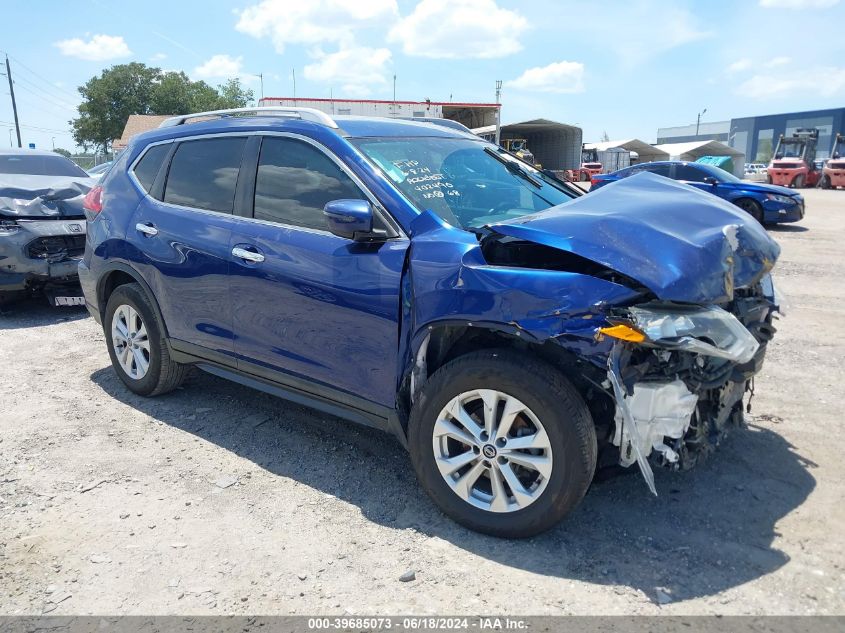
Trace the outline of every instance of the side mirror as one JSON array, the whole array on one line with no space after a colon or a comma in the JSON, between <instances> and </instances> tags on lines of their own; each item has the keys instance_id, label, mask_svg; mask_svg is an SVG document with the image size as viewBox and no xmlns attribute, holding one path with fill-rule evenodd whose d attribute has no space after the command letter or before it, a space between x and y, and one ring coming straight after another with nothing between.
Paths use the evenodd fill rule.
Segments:
<instances>
[{"instance_id":1,"label":"side mirror","mask_svg":"<svg viewBox=\"0 0 845 633\"><path fill-rule=\"evenodd\" d=\"M366 241L372 238L373 226L373 210L371 205L367 200L353 199L341 199L327 202L323 211L327 221L329 231L335 235L348 239L359 241Z\"/></svg>"},{"instance_id":2,"label":"side mirror","mask_svg":"<svg viewBox=\"0 0 845 633\"><path fill-rule=\"evenodd\" d=\"M714 186L718 184L718 182L716 178L711 176L708 176L703 179L703 182Z\"/></svg>"}]
</instances>

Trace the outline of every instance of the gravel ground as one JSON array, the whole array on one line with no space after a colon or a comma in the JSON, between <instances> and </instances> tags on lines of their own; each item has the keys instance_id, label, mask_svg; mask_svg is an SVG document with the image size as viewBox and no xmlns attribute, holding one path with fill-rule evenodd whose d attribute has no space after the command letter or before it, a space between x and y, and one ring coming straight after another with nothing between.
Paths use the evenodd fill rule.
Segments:
<instances>
[{"instance_id":1,"label":"gravel ground","mask_svg":"<svg viewBox=\"0 0 845 633\"><path fill-rule=\"evenodd\" d=\"M200 373L175 394L149 400L135 397L121 385L110 367L101 329L81 309L49 309L37 303L20 304L0 321L0 614L378 614L431 613L570 614L842 614L845 610L843 526L842 390L845 343L841 341L845 267L845 191L807 191L809 215L802 224L772 230L784 249L776 275L791 304L758 382L748 429L735 432L712 459L688 474L656 473L660 497L653 498L638 475L595 484L576 513L550 533L525 541L504 541L467 532L442 516L420 490L406 456L394 439ZM399 581L410 570L415 579Z\"/></svg>"}]
</instances>

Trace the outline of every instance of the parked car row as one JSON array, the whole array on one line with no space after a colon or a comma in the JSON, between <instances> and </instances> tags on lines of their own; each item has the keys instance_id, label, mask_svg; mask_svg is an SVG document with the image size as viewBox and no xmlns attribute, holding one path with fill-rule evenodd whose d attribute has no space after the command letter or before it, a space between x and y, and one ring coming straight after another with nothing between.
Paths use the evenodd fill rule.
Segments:
<instances>
[{"instance_id":1,"label":"parked car row","mask_svg":"<svg viewBox=\"0 0 845 633\"><path fill-rule=\"evenodd\" d=\"M743 194L757 205L741 209L727 201L739 185L710 167L668 163L603 177L589 194L533 168L495 145L455 128L401 120L336 116L305 108L276 108L174 117L157 130L137 136L85 200L87 241L79 272L88 311L102 325L113 369L131 392L152 397L176 389L192 367L393 433L408 450L422 487L448 516L473 529L500 536L523 537L548 529L580 503L597 469L636 467L655 494L653 467L689 468L711 452L725 431L742 420L744 395L761 367L779 303L770 274L780 250L757 220L804 213L802 197L770 189Z\"/></svg>"},{"instance_id":2,"label":"parked car row","mask_svg":"<svg viewBox=\"0 0 845 633\"><path fill-rule=\"evenodd\" d=\"M691 186L729 201L745 211L762 224L769 224L801 221L805 214L805 202L803 196L794 189L742 180L722 169L699 163L675 161L661 161L640 164L608 174L595 176L592 181L591 192L609 183L618 181L638 173L647 172L680 181Z\"/></svg>"}]
</instances>

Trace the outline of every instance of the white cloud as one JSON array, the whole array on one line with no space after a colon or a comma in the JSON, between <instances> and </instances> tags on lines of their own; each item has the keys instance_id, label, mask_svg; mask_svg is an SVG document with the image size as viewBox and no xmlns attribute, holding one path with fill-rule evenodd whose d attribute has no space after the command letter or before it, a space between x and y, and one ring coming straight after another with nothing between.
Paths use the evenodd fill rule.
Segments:
<instances>
[{"instance_id":1,"label":"white cloud","mask_svg":"<svg viewBox=\"0 0 845 633\"><path fill-rule=\"evenodd\" d=\"M287 44L318 44L326 42L351 44L354 39L354 32L361 27L380 25L393 20L399 15L396 0L301 0L295 3L288 0L264 0L238 13L237 30L257 38L270 37L277 51L282 54Z\"/></svg>"},{"instance_id":2,"label":"white cloud","mask_svg":"<svg viewBox=\"0 0 845 633\"><path fill-rule=\"evenodd\" d=\"M757 99L765 99L794 96L810 97L814 96L831 97L845 94L845 67L819 67L812 69L800 69L787 73L781 71L776 74L759 74L752 77L738 86L736 90L737 94Z\"/></svg>"},{"instance_id":3,"label":"white cloud","mask_svg":"<svg viewBox=\"0 0 845 633\"><path fill-rule=\"evenodd\" d=\"M198 67L194 69L194 75L201 79L226 79L238 77L242 74L242 57L233 58L225 54L219 54L213 56Z\"/></svg>"},{"instance_id":4,"label":"white cloud","mask_svg":"<svg viewBox=\"0 0 845 633\"><path fill-rule=\"evenodd\" d=\"M759 5L764 8L803 9L811 9L828 8L837 5L840 0L760 0Z\"/></svg>"},{"instance_id":5,"label":"white cloud","mask_svg":"<svg viewBox=\"0 0 845 633\"><path fill-rule=\"evenodd\" d=\"M342 48L336 52L328 54L318 50L311 53L315 58L315 62L304 66L304 75L306 79L339 87L343 93L353 96L366 96L372 87L387 84L387 68L391 59L391 52L385 48L355 47Z\"/></svg>"},{"instance_id":6,"label":"white cloud","mask_svg":"<svg viewBox=\"0 0 845 633\"><path fill-rule=\"evenodd\" d=\"M131 52L123 37L99 34L95 34L87 41L80 38L75 38L59 41L54 44L65 55L89 61L102 61L129 56Z\"/></svg>"},{"instance_id":7,"label":"white cloud","mask_svg":"<svg viewBox=\"0 0 845 633\"><path fill-rule=\"evenodd\" d=\"M590 19L570 20L554 26L560 29L562 42L566 42L567 31L577 31L582 37L589 38L592 46L608 49L616 54L622 67L629 70L671 50L713 37L714 32L705 28L693 13L677 3L660 0L629 0L614 5L613 11L602 12L600 23Z\"/></svg>"},{"instance_id":8,"label":"white cloud","mask_svg":"<svg viewBox=\"0 0 845 633\"><path fill-rule=\"evenodd\" d=\"M506 82L506 86L520 90L557 93L578 93L584 91L583 77L584 73L584 66L581 62L561 61L542 67L535 67L527 69L518 78Z\"/></svg>"},{"instance_id":9,"label":"white cloud","mask_svg":"<svg viewBox=\"0 0 845 633\"><path fill-rule=\"evenodd\" d=\"M150 58L152 62L156 62L161 61L167 58L167 55L163 53L156 53Z\"/></svg>"},{"instance_id":10,"label":"white cloud","mask_svg":"<svg viewBox=\"0 0 845 633\"><path fill-rule=\"evenodd\" d=\"M787 65L792 61L790 57L784 56L779 56L772 59L765 64L766 67L771 68L780 66Z\"/></svg>"},{"instance_id":11,"label":"white cloud","mask_svg":"<svg viewBox=\"0 0 845 633\"><path fill-rule=\"evenodd\" d=\"M744 58L734 62L727 67L727 72L731 74L743 71L751 68L753 65L752 59Z\"/></svg>"},{"instance_id":12,"label":"white cloud","mask_svg":"<svg viewBox=\"0 0 845 633\"><path fill-rule=\"evenodd\" d=\"M400 43L405 54L412 56L435 58L495 58L507 56L522 49L521 42L523 33L528 27L528 21L518 12L500 8L494 0L421 0L410 15L401 19L391 30L388 37L389 41Z\"/></svg>"}]
</instances>

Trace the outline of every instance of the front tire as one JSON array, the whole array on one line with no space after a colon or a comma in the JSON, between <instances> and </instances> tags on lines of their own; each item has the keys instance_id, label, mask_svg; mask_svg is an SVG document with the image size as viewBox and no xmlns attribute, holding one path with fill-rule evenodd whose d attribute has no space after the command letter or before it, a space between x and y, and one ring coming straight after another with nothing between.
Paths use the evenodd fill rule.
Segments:
<instances>
[{"instance_id":1,"label":"front tire","mask_svg":"<svg viewBox=\"0 0 845 633\"><path fill-rule=\"evenodd\" d=\"M825 189L830 189L831 187L831 181L829 176L825 175L820 179L819 186L820 188Z\"/></svg>"},{"instance_id":2,"label":"front tire","mask_svg":"<svg viewBox=\"0 0 845 633\"><path fill-rule=\"evenodd\" d=\"M508 350L484 350L460 357L439 368L423 387L412 410L409 425L410 455L421 485L439 508L454 520L471 529L498 537L520 538L532 536L549 529L575 508L586 493L595 471L597 448L594 424L585 402L564 375L543 361Z\"/></svg>"},{"instance_id":3,"label":"front tire","mask_svg":"<svg viewBox=\"0 0 845 633\"><path fill-rule=\"evenodd\" d=\"M792 187L796 189L799 189L804 187L804 177L801 173L793 179L792 183Z\"/></svg>"},{"instance_id":4,"label":"front tire","mask_svg":"<svg viewBox=\"0 0 845 633\"><path fill-rule=\"evenodd\" d=\"M111 362L120 379L134 393L144 396L155 396L174 390L182 383L191 367L172 362L163 333L164 329L141 286L135 282L117 287L108 299L103 326Z\"/></svg>"},{"instance_id":5,"label":"front tire","mask_svg":"<svg viewBox=\"0 0 845 633\"><path fill-rule=\"evenodd\" d=\"M763 224L764 219L762 206L755 200L748 198L741 198L735 202L736 206L745 211L761 224Z\"/></svg>"}]
</instances>

